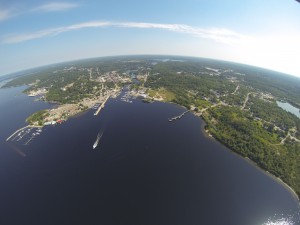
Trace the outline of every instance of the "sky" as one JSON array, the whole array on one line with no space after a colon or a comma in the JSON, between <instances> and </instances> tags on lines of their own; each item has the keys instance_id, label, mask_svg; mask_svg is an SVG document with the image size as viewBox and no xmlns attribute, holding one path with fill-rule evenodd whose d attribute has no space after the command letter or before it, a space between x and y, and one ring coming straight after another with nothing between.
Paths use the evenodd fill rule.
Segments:
<instances>
[{"instance_id":1,"label":"sky","mask_svg":"<svg viewBox=\"0 0 300 225\"><path fill-rule=\"evenodd\" d=\"M300 77L300 4L295 0L178 0L143 1L139 0L104 0L53 1L31 0L20 1L8 0L0 0L0 76L21 70L54 63L92 57L119 55L148 54L177 55L202 57L237 62L275 70Z\"/></svg>"}]
</instances>

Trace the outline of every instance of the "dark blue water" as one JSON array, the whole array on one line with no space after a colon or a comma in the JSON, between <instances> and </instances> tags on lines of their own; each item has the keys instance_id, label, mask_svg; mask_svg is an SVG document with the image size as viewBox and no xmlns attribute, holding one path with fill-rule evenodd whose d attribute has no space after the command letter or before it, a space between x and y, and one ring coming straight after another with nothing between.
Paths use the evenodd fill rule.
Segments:
<instances>
[{"instance_id":1,"label":"dark blue water","mask_svg":"<svg viewBox=\"0 0 300 225\"><path fill-rule=\"evenodd\" d=\"M276 222L282 218L290 224L299 224L299 204L288 190L258 169L213 140L206 137L202 131L203 121L189 113L176 122L168 123L168 118L182 113L184 109L174 105L155 102L148 105L137 99L131 104L111 98L98 116L93 116L93 111L89 111L69 120L61 125L44 128L42 134L27 146L17 142L5 142L6 137L16 129L24 125L24 120L31 112L50 106L42 102L33 102L32 98L19 94L22 88L0 89L0 122L1 126L0 161L0 224L8 225L13 224L90 224L128 224L187 225L191 224L232 225L258 225L266 223L269 219ZM100 130L105 131L95 151L92 147ZM19 149L26 154L24 158L14 150Z\"/></svg>"}]
</instances>

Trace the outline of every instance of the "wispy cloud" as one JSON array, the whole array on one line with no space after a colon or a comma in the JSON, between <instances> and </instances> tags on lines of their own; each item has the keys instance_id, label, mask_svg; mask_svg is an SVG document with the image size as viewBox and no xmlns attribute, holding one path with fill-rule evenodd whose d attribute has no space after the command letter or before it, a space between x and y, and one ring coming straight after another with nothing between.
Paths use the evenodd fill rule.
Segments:
<instances>
[{"instance_id":1,"label":"wispy cloud","mask_svg":"<svg viewBox=\"0 0 300 225\"><path fill-rule=\"evenodd\" d=\"M34 8L32 11L49 12L61 11L65 11L69 10L73 8L79 7L80 5L75 3L61 2L51 2L53 3L48 3Z\"/></svg>"},{"instance_id":2,"label":"wispy cloud","mask_svg":"<svg viewBox=\"0 0 300 225\"><path fill-rule=\"evenodd\" d=\"M14 14L12 10L8 9L0 9L0 22L8 19L13 16L14 16Z\"/></svg>"},{"instance_id":3,"label":"wispy cloud","mask_svg":"<svg viewBox=\"0 0 300 225\"><path fill-rule=\"evenodd\" d=\"M207 29L181 24L169 24L147 23L142 23L131 22L127 23L120 23L115 25L122 27L137 28L151 28L162 29L171 31L176 32L190 34L195 36L208 39L212 39L219 42L227 43L231 43L239 40L245 38L245 36L230 30L222 28L213 28Z\"/></svg>"},{"instance_id":4,"label":"wispy cloud","mask_svg":"<svg viewBox=\"0 0 300 225\"><path fill-rule=\"evenodd\" d=\"M26 7L21 4L16 5L16 4L9 8L1 8L1 5L0 8L0 22L2 22L9 19L13 17L20 16L26 14L35 13L60 12L65 11L81 6L81 5L76 3L62 2L52 2L45 4L37 6L38 7L28 8Z\"/></svg>"},{"instance_id":5,"label":"wispy cloud","mask_svg":"<svg viewBox=\"0 0 300 225\"><path fill-rule=\"evenodd\" d=\"M20 34L16 34L8 35L2 39L2 43L7 44L18 43L41 38L55 36L61 33L70 31L75 30L83 29L84 28L99 27L103 27L111 25L109 22L90 22L86 23L82 23L69 26L55 28L42 30L30 33Z\"/></svg>"},{"instance_id":6,"label":"wispy cloud","mask_svg":"<svg viewBox=\"0 0 300 225\"><path fill-rule=\"evenodd\" d=\"M113 22L93 21L91 22L81 23L68 26L61 27L42 30L30 33L20 34L8 35L2 38L1 42L5 44L18 43L31 40L36 39L58 35L58 34L75 30L79 30L85 28L90 28L113 27L126 28L149 29L156 29L167 30L172 32L183 33L206 39L210 39L215 41L229 44L237 42L246 38L246 36L227 29L219 28L215 28L207 29L181 24L168 24L152 23L130 22Z\"/></svg>"}]
</instances>

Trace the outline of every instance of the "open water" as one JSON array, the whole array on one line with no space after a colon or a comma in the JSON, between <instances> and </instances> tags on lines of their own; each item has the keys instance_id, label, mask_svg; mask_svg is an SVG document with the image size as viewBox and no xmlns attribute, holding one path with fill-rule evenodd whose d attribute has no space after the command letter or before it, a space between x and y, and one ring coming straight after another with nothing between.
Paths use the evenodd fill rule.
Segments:
<instances>
[{"instance_id":1,"label":"open water","mask_svg":"<svg viewBox=\"0 0 300 225\"><path fill-rule=\"evenodd\" d=\"M53 106L43 102L37 102L21 93L24 87L0 89L0 224L6 225L17 224L43 225L64 224L99 224L108 225L112 224L145 225L190 225L194 224L219 225L299 224L299 202L285 187L259 169L204 134L203 130L204 122L189 112L177 122L168 122L168 118L181 114L185 109L175 105L156 102L148 104L137 99L130 103L122 102L120 98L110 99L97 117L92 110L77 116L60 125L44 127L42 132L26 145L23 144L36 131L31 131L18 141L4 141L8 136L20 127L26 125L24 121L32 112ZM100 130L103 134L97 146L94 150L93 145Z\"/></svg>"}]
</instances>

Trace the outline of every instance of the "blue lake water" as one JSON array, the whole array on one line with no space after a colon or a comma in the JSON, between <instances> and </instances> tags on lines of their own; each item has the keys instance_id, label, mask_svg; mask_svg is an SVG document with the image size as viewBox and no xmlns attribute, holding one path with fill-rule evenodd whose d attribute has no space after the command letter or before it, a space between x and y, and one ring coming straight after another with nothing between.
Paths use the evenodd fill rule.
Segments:
<instances>
[{"instance_id":1,"label":"blue lake water","mask_svg":"<svg viewBox=\"0 0 300 225\"><path fill-rule=\"evenodd\" d=\"M175 105L156 102L147 104L137 99L132 104L123 102L118 99L109 99L105 107L98 116L94 116L92 110L77 116L60 125L45 127L40 135L27 145L20 141L4 141L8 136L17 129L25 125L25 120L31 113L52 106L44 102L37 102L21 93L24 87L0 89L0 216L0 224L44 224L90 224L128 224L187 225L191 224L230 225L262 225L269 221L289 220L289 224L299 224L299 202L287 189L272 178L214 140L206 137L203 131L204 122L188 112L182 119L172 123L168 122L168 118L183 113L185 109ZM96 149L91 148L100 130L104 130L103 135ZM17 150L22 151L26 156L19 154Z\"/></svg>"}]
</instances>

